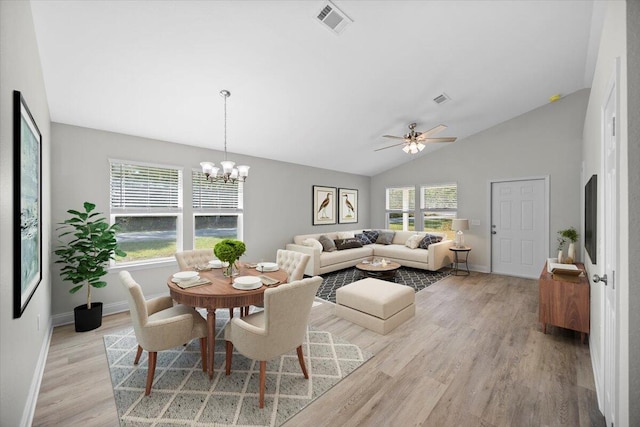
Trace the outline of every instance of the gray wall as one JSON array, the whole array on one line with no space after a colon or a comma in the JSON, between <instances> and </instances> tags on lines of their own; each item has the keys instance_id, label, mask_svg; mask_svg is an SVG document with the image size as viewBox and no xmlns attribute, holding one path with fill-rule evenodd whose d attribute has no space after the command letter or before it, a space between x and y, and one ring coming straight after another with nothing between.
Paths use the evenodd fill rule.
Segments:
<instances>
[{"instance_id":1,"label":"gray wall","mask_svg":"<svg viewBox=\"0 0 640 427\"><path fill-rule=\"evenodd\" d=\"M229 153L229 159L251 166L249 178L244 187L244 240L247 245L246 260L275 260L276 250L291 242L293 235L323 231L369 227L369 206L370 178L281 162ZM52 223L62 222L69 208L80 208L85 200L96 203L98 211L109 213L109 158L180 166L184 168L185 185L184 230L193 230L190 174L191 168L199 168L199 161L208 160L218 163L223 159L223 152L55 123L52 126L52 163L56 166L52 172L52 190L55 197L52 203ZM312 226L312 185L321 185L359 189L359 220L358 224ZM52 308L56 324L69 320L68 313L83 301L83 294L71 295L67 292L70 286L58 278L58 266L54 266ZM132 274L141 284L147 295L167 293L166 279L176 268L176 263L152 268L135 268ZM107 304L105 310L117 311L126 299L115 274L111 272L107 277L109 286L93 293L94 300ZM191 232L184 232L184 248L192 248Z\"/></svg>"},{"instance_id":2,"label":"gray wall","mask_svg":"<svg viewBox=\"0 0 640 427\"><path fill-rule=\"evenodd\" d=\"M0 312L0 426L15 426L28 425L32 416L41 372L46 355L50 333L50 238L50 180L49 176L50 140L50 118L29 2L17 2L1 1L0 6L0 232ZM12 241L14 221L12 213L13 201L13 133L12 126L13 108L12 104L13 90L20 90L43 136L42 145L43 149L42 194L43 255L42 280L25 311L19 319L13 319L13 256ZM38 331L38 315L40 319L40 327Z\"/></svg>"},{"instance_id":3,"label":"gray wall","mask_svg":"<svg viewBox=\"0 0 640 427\"><path fill-rule=\"evenodd\" d=\"M628 87L628 111L634 113L628 115L628 159L629 181L629 236L640 236L640 1L628 1L627 6L627 65ZM634 262L629 267L629 283L634 285L629 287L629 325L635 325L629 328L629 402L637 402L629 406L629 425L640 425L640 397L640 326L640 310L636 309L640 306L640 263ZM636 260L640 259L640 239L634 238L629 240L629 259Z\"/></svg>"},{"instance_id":4,"label":"gray wall","mask_svg":"<svg viewBox=\"0 0 640 427\"><path fill-rule=\"evenodd\" d=\"M526 177L550 176L550 255L556 251L556 231L571 226L578 228L580 223L580 153L583 122L589 91L581 90L554 103L539 108L454 143L402 166L373 177L371 185L371 227L383 227L385 223L385 188L393 186L430 184L458 182L458 217L479 220L480 226L470 226L470 230L465 233L465 242L473 248L470 257L471 266L480 271L489 271L491 259L490 252L490 206L489 181L493 179L514 179Z\"/></svg>"}]
</instances>

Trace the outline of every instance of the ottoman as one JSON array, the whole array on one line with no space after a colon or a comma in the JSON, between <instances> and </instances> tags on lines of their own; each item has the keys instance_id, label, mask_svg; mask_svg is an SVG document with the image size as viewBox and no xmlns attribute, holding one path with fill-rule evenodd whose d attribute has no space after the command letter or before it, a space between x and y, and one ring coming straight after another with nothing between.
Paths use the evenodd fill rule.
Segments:
<instances>
[{"instance_id":1,"label":"ottoman","mask_svg":"<svg viewBox=\"0 0 640 427\"><path fill-rule=\"evenodd\" d=\"M373 278L367 278L339 288L336 293L336 315L370 330L384 335L415 315L415 292L413 288L398 284Z\"/></svg>"}]
</instances>

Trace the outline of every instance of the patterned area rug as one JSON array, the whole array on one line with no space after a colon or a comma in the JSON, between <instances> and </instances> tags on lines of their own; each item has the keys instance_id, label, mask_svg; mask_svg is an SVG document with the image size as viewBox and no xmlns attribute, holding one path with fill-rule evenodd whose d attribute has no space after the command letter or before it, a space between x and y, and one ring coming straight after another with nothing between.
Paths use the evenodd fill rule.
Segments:
<instances>
[{"instance_id":1,"label":"patterned area rug","mask_svg":"<svg viewBox=\"0 0 640 427\"><path fill-rule=\"evenodd\" d=\"M202 371L198 339L193 341L189 345L158 353L156 372L151 394L145 398L144 393L147 371L147 355L145 351L138 366L132 365L138 345L132 327L114 334L104 336L104 340L117 408L121 426L279 426L367 361L373 355L330 333L309 328L303 347L309 380L304 380L295 351L267 363L265 406L262 410L258 408L258 387L259 363L234 352L231 376L224 375L225 349L222 331L229 318L225 310L218 310L216 318L217 331L214 378L210 381L206 373Z\"/></svg>"},{"instance_id":2,"label":"patterned area rug","mask_svg":"<svg viewBox=\"0 0 640 427\"><path fill-rule=\"evenodd\" d=\"M451 270L443 270L434 272L406 267L401 267L397 272L395 279L395 283L413 287L417 292L446 277L451 274ZM335 303L336 290L343 286L361 279L360 272L355 268L350 268L322 275L323 281L316 295L321 299Z\"/></svg>"}]
</instances>

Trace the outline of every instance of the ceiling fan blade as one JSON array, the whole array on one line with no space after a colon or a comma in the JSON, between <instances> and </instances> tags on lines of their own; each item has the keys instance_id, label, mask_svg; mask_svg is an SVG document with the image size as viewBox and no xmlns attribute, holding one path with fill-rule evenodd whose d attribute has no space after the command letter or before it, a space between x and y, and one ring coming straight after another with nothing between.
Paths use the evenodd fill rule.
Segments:
<instances>
[{"instance_id":1,"label":"ceiling fan blade","mask_svg":"<svg viewBox=\"0 0 640 427\"><path fill-rule=\"evenodd\" d=\"M403 145L406 143L404 142L402 143L396 144L388 146L383 148L376 149L373 151L379 151L394 147L398 146Z\"/></svg>"},{"instance_id":2,"label":"ceiling fan blade","mask_svg":"<svg viewBox=\"0 0 640 427\"><path fill-rule=\"evenodd\" d=\"M427 138L431 135L433 135L447 129L446 125L441 124L431 129L421 133L416 139L419 140L423 140Z\"/></svg>"},{"instance_id":3,"label":"ceiling fan blade","mask_svg":"<svg viewBox=\"0 0 640 427\"><path fill-rule=\"evenodd\" d=\"M441 137L439 138L427 138L422 142L429 143L449 142L453 142L457 140L457 138L455 137Z\"/></svg>"},{"instance_id":4,"label":"ceiling fan blade","mask_svg":"<svg viewBox=\"0 0 640 427\"><path fill-rule=\"evenodd\" d=\"M399 139L404 140L407 138L397 136L387 135L383 135L383 137L395 139Z\"/></svg>"}]
</instances>

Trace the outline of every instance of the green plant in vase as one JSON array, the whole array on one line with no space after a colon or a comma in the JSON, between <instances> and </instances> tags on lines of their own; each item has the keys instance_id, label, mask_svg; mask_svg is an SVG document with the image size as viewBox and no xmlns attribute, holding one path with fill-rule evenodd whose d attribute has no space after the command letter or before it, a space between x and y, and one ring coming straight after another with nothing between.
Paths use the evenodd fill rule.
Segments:
<instances>
[{"instance_id":1,"label":"green plant in vase","mask_svg":"<svg viewBox=\"0 0 640 427\"><path fill-rule=\"evenodd\" d=\"M225 271L225 276L232 277L234 274L234 269L237 270L236 261L246 252L246 246L242 241L234 239L224 239L217 243L214 248L214 254L220 261L229 263Z\"/></svg>"},{"instance_id":2,"label":"green plant in vase","mask_svg":"<svg viewBox=\"0 0 640 427\"><path fill-rule=\"evenodd\" d=\"M558 239L559 246L558 248L560 252L563 248L565 243L568 241L570 242L568 249L567 259L565 259L565 263L573 263L575 260L575 244L580 236L577 231L574 227L570 227L570 228L558 231L559 236Z\"/></svg>"}]
</instances>

